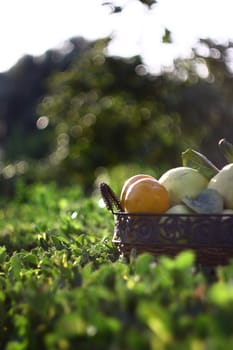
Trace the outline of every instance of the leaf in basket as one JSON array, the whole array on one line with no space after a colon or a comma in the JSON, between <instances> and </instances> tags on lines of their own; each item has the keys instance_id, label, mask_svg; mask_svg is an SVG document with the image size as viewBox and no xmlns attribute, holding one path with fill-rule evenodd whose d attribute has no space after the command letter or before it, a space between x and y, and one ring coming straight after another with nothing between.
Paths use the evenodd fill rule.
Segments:
<instances>
[{"instance_id":1,"label":"leaf in basket","mask_svg":"<svg viewBox=\"0 0 233 350\"><path fill-rule=\"evenodd\" d=\"M224 206L222 197L216 190L208 188L199 193L199 195L194 198L184 198L183 197L182 202L195 212L201 214L217 214L222 212L223 210L223 206Z\"/></svg>"}]
</instances>

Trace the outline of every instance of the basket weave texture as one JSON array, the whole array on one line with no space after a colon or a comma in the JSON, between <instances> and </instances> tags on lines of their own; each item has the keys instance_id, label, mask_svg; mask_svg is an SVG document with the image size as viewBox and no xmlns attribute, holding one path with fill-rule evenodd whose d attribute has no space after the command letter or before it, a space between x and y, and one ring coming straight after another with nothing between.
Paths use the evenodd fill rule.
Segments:
<instances>
[{"instance_id":1,"label":"basket weave texture","mask_svg":"<svg viewBox=\"0 0 233 350\"><path fill-rule=\"evenodd\" d=\"M110 187L106 184L101 184L100 188L102 196L108 209L113 213L115 222L114 229L113 242L117 247L121 254L128 258L133 248L137 254L148 252L156 256L164 255L173 257L182 251L187 249L195 251L196 256L196 263L204 265L223 265L228 263L230 259L233 259L233 215L228 214L224 215L218 214L151 214L136 214L123 212L118 199Z\"/></svg>"}]
</instances>

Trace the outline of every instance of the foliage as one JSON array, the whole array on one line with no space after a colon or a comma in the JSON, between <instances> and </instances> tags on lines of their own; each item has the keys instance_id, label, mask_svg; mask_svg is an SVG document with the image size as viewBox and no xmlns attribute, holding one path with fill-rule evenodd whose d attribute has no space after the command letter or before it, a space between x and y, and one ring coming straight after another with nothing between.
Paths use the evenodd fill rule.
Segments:
<instances>
[{"instance_id":1,"label":"foliage","mask_svg":"<svg viewBox=\"0 0 233 350\"><path fill-rule=\"evenodd\" d=\"M10 72L4 84L11 78L21 86L21 80L25 75L33 77L26 99L19 95L13 95L10 112L12 119L7 114L0 128L5 131L6 120L8 135L2 142L4 158L0 170L0 188L3 193L14 194L16 178L23 176L30 183L38 181L56 181L61 185L80 184L89 194L103 177L118 186L122 178L112 178L112 174L116 174L118 169L122 169L126 179L132 174L132 169L158 176L167 169L181 164L181 152L190 147L202 152L212 160L219 168L224 165L224 161L217 151L217 144L220 138L225 138L232 142L232 74L229 63L232 47L232 43L220 45L208 40L202 40L190 59L178 59L173 70L164 70L159 77L151 75L139 57L128 59L109 57L106 53L109 39L88 43L79 39L71 41L75 48L67 57L62 57L62 67L53 67L59 73L53 74L52 64L55 53L48 53L39 73L39 69L32 58L26 58ZM169 32L165 32L163 40L169 45ZM21 107L34 113L22 112L25 117L21 117ZM35 97L31 101L29 91L35 92ZM36 122L41 119L41 123L35 132ZM11 97L4 96L4 104ZM16 103L17 97L21 103Z\"/></svg>"},{"instance_id":2,"label":"foliage","mask_svg":"<svg viewBox=\"0 0 233 350\"><path fill-rule=\"evenodd\" d=\"M231 76L226 74L227 69L225 59L218 60L211 57L202 59L197 51L194 57L188 60L177 60L174 71L154 77L149 74L138 56L130 60L118 59L107 56L103 53L108 41L104 40L95 42L92 48L84 53L67 71L55 75L49 80L48 94L38 107L38 113L45 115L49 118L52 131L51 136L52 140L49 160L51 165L57 164L57 178L60 183L65 177L65 173L69 175L66 181L77 182L88 188L92 185L100 171L124 164L131 163L149 167L156 172L160 172L164 169L179 165L181 160L181 152L189 146L200 150L220 166L224 164L222 159L216 155L217 144L220 138L225 137L231 140L232 136L230 132L232 123L232 103L228 93L232 82ZM228 47L221 46L216 47L212 42L205 41L201 43L213 51L213 47L226 58ZM201 78L198 72L202 68L208 72L206 78ZM219 77L221 73L225 74L225 79L220 86Z\"/></svg>"},{"instance_id":3,"label":"foliage","mask_svg":"<svg viewBox=\"0 0 233 350\"><path fill-rule=\"evenodd\" d=\"M113 2L109 1L103 1L102 5L104 6L108 6L111 10L111 13L114 14L121 12L123 9L124 11L124 6L119 6L114 3L114 0ZM152 8L153 5L157 3L157 0L137 0L148 7L149 9Z\"/></svg>"},{"instance_id":4,"label":"foliage","mask_svg":"<svg viewBox=\"0 0 233 350\"><path fill-rule=\"evenodd\" d=\"M175 260L164 256L157 259L146 253L137 257L132 253L129 263L120 257L110 240L113 229L113 218L106 210L98 206L99 197L85 198L80 188L76 187L60 190L53 184L25 187L23 183L18 183L17 195L14 201L1 201L0 242L0 348L8 350L71 350L79 348L84 349L139 349L231 349L233 345L232 336L232 316L233 298L232 285L233 263L225 267L217 268L212 278L208 269L195 266L195 257L192 252L182 252Z\"/></svg>"},{"instance_id":5,"label":"foliage","mask_svg":"<svg viewBox=\"0 0 233 350\"><path fill-rule=\"evenodd\" d=\"M43 134L37 126L38 116L36 112L36 106L43 96L47 93L45 81L55 72L66 70L75 58L79 57L81 53L88 48L89 42L79 37L75 38L71 38L64 43L64 47L57 49L50 49L40 56L25 55L8 71L0 74L0 130L1 158L3 152L7 160L15 161L24 158L30 158L39 159L47 154L49 145L48 129Z\"/></svg>"},{"instance_id":6,"label":"foliage","mask_svg":"<svg viewBox=\"0 0 233 350\"><path fill-rule=\"evenodd\" d=\"M60 181L64 178L64 171L70 175L68 181L76 181L86 186L92 185L98 170L104 168L108 169L119 164L135 163L142 164L155 168L159 165L160 169L169 163L173 166L180 157L180 153L185 141L176 143L181 133L179 116L176 112L168 111L166 106L174 87L172 83L164 89L163 78L153 79L145 74L140 59L136 57L131 63L104 56L103 50L106 45L106 41L98 41L91 50L84 53L68 71L55 75L49 82L49 90L51 94L47 96L38 107L39 114L47 116L54 131L52 149L49 160L53 164L59 164L57 176Z\"/></svg>"}]
</instances>

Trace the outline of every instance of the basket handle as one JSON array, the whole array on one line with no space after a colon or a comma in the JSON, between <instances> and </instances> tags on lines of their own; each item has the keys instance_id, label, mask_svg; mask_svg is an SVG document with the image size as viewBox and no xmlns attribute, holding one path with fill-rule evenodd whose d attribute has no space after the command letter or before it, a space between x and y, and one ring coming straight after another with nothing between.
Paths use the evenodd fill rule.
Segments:
<instances>
[{"instance_id":1,"label":"basket handle","mask_svg":"<svg viewBox=\"0 0 233 350\"><path fill-rule=\"evenodd\" d=\"M101 194L107 209L113 213L114 215L114 208L118 210L116 211L122 212L124 211L122 207L121 206L120 202L116 195L110 187L110 186L105 183L101 183L99 187L100 187L100 192Z\"/></svg>"}]
</instances>

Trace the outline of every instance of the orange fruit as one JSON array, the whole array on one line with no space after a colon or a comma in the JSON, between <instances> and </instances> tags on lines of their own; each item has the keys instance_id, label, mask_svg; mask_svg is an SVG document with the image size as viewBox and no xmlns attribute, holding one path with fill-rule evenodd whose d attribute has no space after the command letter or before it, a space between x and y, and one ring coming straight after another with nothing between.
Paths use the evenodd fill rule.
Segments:
<instances>
[{"instance_id":1,"label":"orange fruit","mask_svg":"<svg viewBox=\"0 0 233 350\"><path fill-rule=\"evenodd\" d=\"M169 196L168 192L164 186L159 183L156 179L152 178L141 178L130 185L126 193L125 198L124 204L125 204L124 210L127 212L136 213L163 213L169 209L170 205Z\"/></svg>"},{"instance_id":2,"label":"orange fruit","mask_svg":"<svg viewBox=\"0 0 233 350\"><path fill-rule=\"evenodd\" d=\"M150 175L142 174L138 174L131 177L125 181L121 191L120 199L120 203L123 209L124 209L125 205L125 199L126 193L129 187L135 182L140 179L145 178L150 178L154 179L155 178Z\"/></svg>"}]
</instances>

